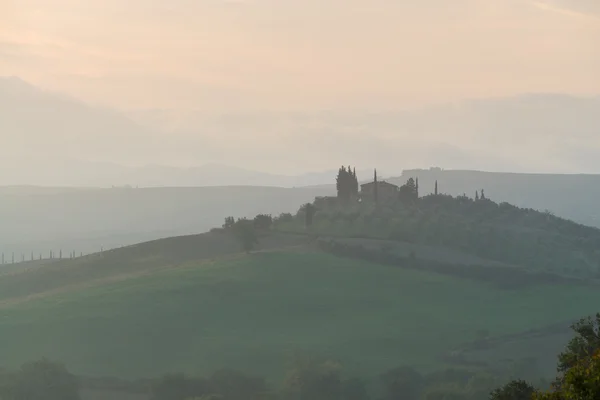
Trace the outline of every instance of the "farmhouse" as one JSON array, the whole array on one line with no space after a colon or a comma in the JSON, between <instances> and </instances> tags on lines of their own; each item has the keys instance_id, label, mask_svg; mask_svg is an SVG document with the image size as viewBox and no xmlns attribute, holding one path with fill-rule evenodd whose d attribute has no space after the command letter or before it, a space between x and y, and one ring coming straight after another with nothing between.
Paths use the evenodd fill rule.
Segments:
<instances>
[{"instance_id":1,"label":"farmhouse","mask_svg":"<svg viewBox=\"0 0 600 400\"><path fill-rule=\"evenodd\" d=\"M399 187L393 184L383 181L374 181L360 185L361 189L360 196L363 201L366 200L374 201L376 196L378 202L385 202L397 200L399 195Z\"/></svg>"}]
</instances>

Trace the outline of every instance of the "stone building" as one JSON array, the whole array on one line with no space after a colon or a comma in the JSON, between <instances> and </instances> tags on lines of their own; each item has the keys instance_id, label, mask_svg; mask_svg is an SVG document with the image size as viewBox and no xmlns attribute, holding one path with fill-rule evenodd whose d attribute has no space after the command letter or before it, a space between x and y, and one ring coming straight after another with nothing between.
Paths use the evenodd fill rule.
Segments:
<instances>
[{"instance_id":1,"label":"stone building","mask_svg":"<svg viewBox=\"0 0 600 400\"><path fill-rule=\"evenodd\" d=\"M360 194L361 201L375 201L375 196L378 202L388 202L397 200L399 197L399 186L383 181L379 181L375 180L371 182L361 185L361 189Z\"/></svg>"}]
</instances>

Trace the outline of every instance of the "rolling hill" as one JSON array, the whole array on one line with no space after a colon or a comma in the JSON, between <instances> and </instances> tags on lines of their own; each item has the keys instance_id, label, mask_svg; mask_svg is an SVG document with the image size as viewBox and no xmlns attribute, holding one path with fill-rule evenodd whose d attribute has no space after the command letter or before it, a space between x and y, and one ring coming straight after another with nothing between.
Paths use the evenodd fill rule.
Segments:
<instances>
[{"instance_id":1,"label":"rolling hill","mask_svg":"<svg viewBox=\"0 0 600 400\"><path fill-rule=\"evenodd\" d=\"M409 177L419 178L422 195L432 193L437 179L440 192L454 196L465 194L472 197L475 191L484 189L489 198L497 202L507 202L520 207L531 208L542 211L548 210L559 216L592 226L600 227L600 210L597 205L600 200L600 175L594 174L544 174L492 172L465 170L444 170L433 168L404 170L402 176L388 179L389 182L399 185L404 184Z\"/></svg>"},{"instance_id":2,"label":"rolling hill","mask_svg":"<svg viewBox=\"0 0 600 400\"><path fill-rule=\"evenodd\" d=\"M12 345L0 348L3 366L10 367L44 356L66 363L75 374L98 376L151 377L174 371L205 374L223 366L277 378L286 362L296 351L340 360L348 374L370 377L397 365L412 365L425 371L470 361L447 357L459 348L471 359L481 358L481 350L486 352L485 362L492 365L512 358L553 356L564 344L564 335L547 334L544 349L532 347L526 352L514 344L511 352L503 338L516 335L516 342L530 340L526 333L558 324L562 326L587 313L595 312L600 296L597 288L571 284L541 284L510 291L468 279L335 256L318 251L303 235L270 234L261 239L261 247L254 255L239 254L237 243L224 232L159 240L76 259L42 264L0 275L0 331L4 340ZM469 346L483 330L497 340L497 348L491 345L474 351ZM543 366L537 373L546 375L552 372Z\"/></svg>"},{"instance_id":3,"label":"rolling hill","mask_svg":"<svg viewBox=\"0 0 600 400\"><path fill-rule=\"evenodd\" d=\"M464 254L527 270L587 279L600 277L600 229L583 225L543 212L514 206L508 203L497 203L489 199L477 200L463 196L454 197L447 195L428 195L423 197L392 201L375 205L367 201L337 205L319 204L311 226L311 233L319 235L349 238L375 239L393 241L386 244L387 251L380 245L383 258L390 256L394 242L404 242L400 251L406 258L411 249L418 258L428 258L444 249L442 253L448 260L457 259L459 264L464 264ZM305 214L301 209L295 218L275 219L275 229L286 232L305 232ZM361 253L361 248L348 251L355 255ZM462 256L456 257L457 252Z\"/></svg>"}]
</instances>

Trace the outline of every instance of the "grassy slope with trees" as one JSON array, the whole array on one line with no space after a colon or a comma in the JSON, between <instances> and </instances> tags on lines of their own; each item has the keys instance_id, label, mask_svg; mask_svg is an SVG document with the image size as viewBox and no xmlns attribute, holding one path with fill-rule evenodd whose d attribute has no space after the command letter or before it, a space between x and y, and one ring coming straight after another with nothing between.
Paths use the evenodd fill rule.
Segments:
<instances>
[{"instance_id":1,"label":"grassy slope with trees","mask_svg":"<svg viewBox=\"0 0 600 400\"><path fill-rule=\"evenodd\" d=\"M74 376L61 364L44 359L23 364L19 370L0 370L0 396L7 400L116 400L182 400L205 399L234 400L365 400L373 399L394 400L597 400L600 396L600 314L582 319L571 326L574 333L564 350L558 356L557 374L551 386L545 380L533 384L521 379L517 379L500 370L475 371L466 369L447 369L424 374L410 367L402 366L390 369L368 381L361 377L348 377L339 362L318 359L305 355L295 356L285 369L285 376L276 384L254 374L247 374L231 368L220 369L209 375L192 375L172 372L159 378L132 381L110 378L87 378Z\"/></svg>"},{"instance_id":2,"label":"grassy slope with trees","mask_svg":"<svg viewBox=\"0 0 600 400\"><path fill-rule=\"evenodd\" d=\"M564 331L556 332L554 326L565 326L581 314L594 313L599 296L596 283L588 278L597 276L598 256L595 250L600 231L536 211L495 203L478 192L475 199L442 195L418 196L418 181L409 181L400 191L399 200L385 204L350 204L357 191L356 178L349 172L341 207L323 210L308 202L295 215L259 215L253 220L227 218L223 227L206 234L160 240L71 260L36 262L0 273L0 330L11 345L0 350L4 364L11 367L44 356L63 361L77 374L148 377L175 370L206 375L216 369L230 367L279 379L284 363L295 354L312 354L341 362L348 374L370 380L401 364L427 372L453 365L496 373L502 365L523 365L528 375L550 375L552 367L546 356L558 352L564 343ZM532 357L543 361L538 370L531 362ZM455 390L447 387L428 398ZM527 352L514 343L528 343ZM486 357L473 357L478 351Z\"/></svg>"},{"instance_id":3,"label":"grassy slope with trees","mask_svg":"<svg viewBox=\"0 0 600 400\"><path fill-rule=\"evenodd\" d=\"M0 330L11 345L0 349L0 357L5 365L12 366L43 356L63 361L76 373L130 377L148 377L171 371L207 373L217 368L231 366L273 377L295 350L339 359L353 373L370 376L402 363L430 369L446 364L443 356L465 342L475 340L486 330L491 336L520 332L531 328L569 321L586 312L593 312L600 297L596 289L567 285L540 285L517 291L508 291L468 280L337 257L301 247L280 252L266 251L248 255L234 255L214 260L181 260L165 269L145 268L143 273L123 274L111 269L114 279L90 280L84 285L68 280L63 291L53 287L26 286L23 282L36 282L47 277L46 268L53 268L55 273L64 272L73 277L110 267L113 262L86 267L84 261L74 270L65 262L9 277L0 277L4 295L0 308ZM137 259L129 259L129 265L144 264L150 258L140 253ZM20 291L9 292L8 288L18 282ZM494 355L506 359L507 353Z\"/></svg>"},{"instance_id":4,"label":"grassy slope with trees","mask_svg":"<svg viewBox=\"0 0 600 400\"><path fill-rule=\"evenodd\" d=\"M384 204L360 203L340 198L342 206L319 209L311 220L308 232L317 235L394 240L400 243L452 249L474 256L532 270L544 271L572 277L595 278L600 274L600 230L557 217L550 213L516 207L507 203L497 203L487 198L472 199L465 196L455 197L440 194L418 197L412 180L412 188L406 193L407 184L401 188L398 200ZM289 232L306 232L307 228L304 213L301 209L293 219L288 216L273 221L277 230Z\"/></svg>"},{"instance_id":5,"label":"grassy slope with trees","mask_svg":"<svg viewBox=\"0 0 600 400\"><path fill-rule=\"evenodd\" d=\"M423 195L433 193L435 181L439 182L440 191L454 196L458 196L464 193L471 195L475 188L484 189L490 197L500 202L507 202L521 207L542 210L547 209L562 217L600 228L600 216L597 205L597 200L600 196L600 175L582 174L548 174L492 172L459 170L444 170L433 168L425 169L404 170L401 177L389 178L390 182L401 186L411 177L418 177L421 185Z\"/></svg>"}]
</instances>

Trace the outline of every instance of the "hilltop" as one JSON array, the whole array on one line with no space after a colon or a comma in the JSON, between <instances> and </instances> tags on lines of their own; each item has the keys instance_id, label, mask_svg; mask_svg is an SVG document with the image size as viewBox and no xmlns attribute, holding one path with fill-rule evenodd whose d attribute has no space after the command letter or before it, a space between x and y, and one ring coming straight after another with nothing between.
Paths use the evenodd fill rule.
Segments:
<instances>
[{"instance_id":1,"label":"hilltop","mask_svg":"<svg viewBox=\"0 0 600 400\"><path fill-rule=\"evenodd\" d=\"M474 195L475 190L484 189L492 199L498 202L506 202L520 207L535 209L541 211L548 210L557 215L584 224L600 227L600 213L597 206L600 196L600 174L546 174L491 172L468 170L445 170L437 168L429 169L412 169L403 171L402 176L388 179L392 183L399 185L404 184L409 177L419 178L423 195L433 193L435 183L437 179L441 193L457 196L465 194L470 197Z\"/></svg>"},{"instance_id":2,"label":"hilltop","mask_svg":"<svg viewBox=\"0 0 600 400\"><path fill-rule=\"evenodd\" d=\"M464 196L455 197L440 194L421 197L411 197L407 201L397 200L378 205L368 201L362 203L354 202L337 206L328 206L327 202L319 202L308 231L314 234L347 237L390 240L394 243L404 243L405 253L407 247L426 246L414 256L425 257L436 252L435 248L443 248L530 270L548 272L575 277L596 278L600 276L600 229L586 226L555 216L550 213L517 207L505 202L497 203L487 198L477 200ZM305 213L301 210L294 218L278 219L274 222L276 229L287 232L306 232ZM387 244L387 252L394 246Z\"/></svg>"}]
</instances>

